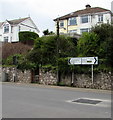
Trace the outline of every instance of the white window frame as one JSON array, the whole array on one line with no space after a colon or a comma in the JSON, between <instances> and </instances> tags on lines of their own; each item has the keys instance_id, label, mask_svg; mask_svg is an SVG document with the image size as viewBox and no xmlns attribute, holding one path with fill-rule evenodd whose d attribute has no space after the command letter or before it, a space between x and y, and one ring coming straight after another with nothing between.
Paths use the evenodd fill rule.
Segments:
<instances>
[{"instance_id":1,"label":"white window frame","mask_svg":"<svg viewBox=\"0 0 113 120\"><path fill-rule=\"evenodd\" d=\"M103 22L103 14L99 15L98 16L98 22Z\"/></svg>"},{"instance_id":2,"label":"white window frame","mask_svg":"<svg viewBox=\"0 0 113 120\"><path fill-rule=\"evenodd\" d=\"M9 24L5 24L4 27L4 33L9 33Z\"/></svg>"},{"instance_id":3,"label":"white window frame","mask_svg":"<svg viewBox=\"0 0 113 120\"><path fill-rule=\"evenodd\" d=\"M64 26L64 21L60 21L59 24L60 28L63 28Z\"/></svg>"},{"instance_id":4,"label":"white window frame","mask_svg":"<svg viewBox=\"0 0 113 120\"><path fill-rule=\"evenodd\" d=\"M77 25L77 18L75 17L71 17L73 18L69 18L68 23L68 25L73 26L73 25ZM74 21L75 21L75 23L71 22Z\"/></svg>"},{"instance_id":5,"label":"white window frame","mask_svg":"<svg viewBox=\"0 0 113 120\"><path fill-rule=\"evenodd\" d=\"M90 22L89 21L89 16L87 15L83 15L85 16L81 16L81 22L82 24ZM82 19L87 19L87 21L85 21Z\"/></svg>"},{"instance_id":6,"label":"white window frame","mask_svg":"<svg viewBox=\"0 0 113 120\"><path fill-rule=\"evenodd\" d=\"M4 42L8 42L9 38L10 37L6 36L4 38Z\"/></svg>"}]
</instances>

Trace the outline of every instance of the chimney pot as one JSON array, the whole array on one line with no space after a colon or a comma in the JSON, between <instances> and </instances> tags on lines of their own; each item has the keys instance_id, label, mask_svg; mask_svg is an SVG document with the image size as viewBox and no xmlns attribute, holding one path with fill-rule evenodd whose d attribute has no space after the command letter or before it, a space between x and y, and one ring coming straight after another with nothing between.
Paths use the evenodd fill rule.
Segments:
<instances>
[{"instance_id":1,"label":"chimney pot","mask_svg":"<svg viewBox=\"0 0 113 120\"><path fill-rule=\"evenodd\" d=\"M86 9L91 8L91 7L88 3L86 6Z\"/></svg>"}]
</instances>

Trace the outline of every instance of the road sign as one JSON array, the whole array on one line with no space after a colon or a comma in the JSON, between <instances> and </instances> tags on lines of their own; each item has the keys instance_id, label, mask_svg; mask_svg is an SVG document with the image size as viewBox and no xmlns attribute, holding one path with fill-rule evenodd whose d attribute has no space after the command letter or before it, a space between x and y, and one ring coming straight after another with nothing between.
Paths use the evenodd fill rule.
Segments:
<instances>
[{"instance_id":1,"label":"road sign","mask_svg":"<svg viewBox=\"0 0 113 120\"><path fill-rule=\"evenodd\" d=\"M93 83L93 65L97 65L98 63L98 57L77 57L75 58L70 58L68 61L69 64L74 65L91 65L92 71L92 85Z\"/></svg>"},{"instance_id":2,"label":"road sign","mask_svg":"<svg viewBox=\"0 0 113 120\"><path fill-rule=\"evenodd\" d=\"M69 60L69 64L76 65L81 65L82 61L81 62L81 58L70 58Z\"/></svg>"},{"instance_id":3,"label":"road sign","mask_svg":"<svg viewBox=\"0 0 113 120\"><path fill-rule=\"evenodd\" d=\"M98 57L77 57L73 58L70 58L69 60L69 64L74 65L95 65L93 64L97 65L98 63Z\"/></svg>"},{"instance_id":4,"label":"road sign","mask_svg":"<svg viewBox=\"0 0 113 120\"><path fill-rule=\"evenodd\" d=\"M98 57L85 57L81 58L82 60L82 65L89 65L98 64Z\"/></svg>"}]
</instances>

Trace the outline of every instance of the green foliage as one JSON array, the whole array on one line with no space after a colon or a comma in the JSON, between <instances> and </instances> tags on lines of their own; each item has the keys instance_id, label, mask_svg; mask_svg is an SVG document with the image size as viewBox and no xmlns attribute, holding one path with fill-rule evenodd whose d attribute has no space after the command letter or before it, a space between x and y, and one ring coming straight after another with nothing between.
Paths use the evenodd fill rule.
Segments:
<instances>
[{"instance_id":1,"label":"green foliage","mask_svg":"<svg viewBox=\"0 0 113 120\"><path fill-rule=\"evenodd\" d=\"M18 60L22 58L23 55L19 54L15 54L8 57L8 58L3 61L5 65L13 65L13 58L15 55L18 59Z\"/></svg>"},{"instance_id":2,"label":"green foliage","mask_svg":"<svg viewBox=\"0 0 113 120\"><path fill-rule=\"evenodd\" d=\"M69 37L61 36L57 37L59 36L44 36L40 38L38 38L35 40L34 49L28 54L27 58L34 63L38 65L36 66L42 66L46 68L48 67L48 69L51 68L57 69L58 64L61 71L62 71L67 69L64 65L62 69L61 66L62 68L62 64L66 63L66 66L68 66L68 63L66 58L70 56L76 56L76 47L73 41L74 40Z\"/></svg>"},{"instance_id":3,"label":"green foliage","mask_svg":"<svg viewBox=\"0 0 113 120\"><path fill-rule=\"evenodd\" d=\"M54 35L53 31L48 32L50 31L47 29L43 31L43 34L46 35Z\"/></svg>"},{"instance_id":4,"label":"green foliage","mask_svg":"<svg viewBox=\"0 0 113 120\"><path fill-rule=\"evenodd\" d=\"M18 64L17 68L22 70L26 70L30 69L34 70L36 67L35 63L33 63L25 58L23 59L21 59Z\"/></svg>"},{"instance_id":5,"label":"green foliage","mask_svg":"<svg viewBox=\"0 0 113 120\"><path fill-rule=\"evenodd\" d=\"M107 61L103 63L106 64L107 67L109 68L109 67L113 68L113 60L112 62L113 58L113 25L107 24L102 24L102 25L94 27L93 29L92 27L92 32L96 32L94 33L98 34L99 38L98 46L99 46L98 54L99 58L105 60L103 61Z\"/></svg>"},{"instance_id":6,"label":"green foliage","mask_svg":"<svg viewBox=\"0 0 113 120\"><path fill-rule=\"evenodd\" d=\"M98 56L98 48L99 50L98 45L99 39L98 35L93 32L91 33L83 33L81 38L79 39L77 47L78 51L78 56L81 57L97 56Z\"/></svg>"},{"instance_id":7,"label":"green foliage","mask_svg":"<svg viewBox=\"0 0 113 120\"><path fill-rule=\"evenodd\" d=\"M77 45L78 55L79 57L83 56L82 57L98 56L99 60L99 64L97 68L95 68L99 71L111 71L112 68L113 70L113 60L112 62L113 58L113 26L109 24L102 24L98 26L95 26L90 33L83 33L81 38L79 40Z\"/></svg>"},{"instance_id":8,"label":"green foliage","mask_svg":"<svg viewBox=\"0 0 113 120\"><path fill-rule=\"evenodd\" d=\"M66 86L65 82L61 81L62 82L58 83L58 86Z\"/></svg>"},{"instance_id":9,"label":"green foliage","mask_svg":"<svg viewBox=\"0 0 113 120\"><path fill-rule=\"evenodd\" d=\"M62 36L45 36L38 38L40 37L36 37L32 38L35 39L34 46L34 47L26 56L24 55L18 55L18 68L23 70L24 69L37 69L40 67L44 69L46 70L44 71L53 70L57 70L62 74L69 74L73 71L75 71L77 73L91 73L91 66L82 66L68 65L68 59L72 57L91 57L98 56L99 60L99 65L95 66L94 69L96 72L101 71L107 72L113 70L113 26L108 24L104 24L94 27L90 33L83 33L81 37L77 42L77 40L70 37ZM3 62L7 65L12 65L12 59L13 55L9 57L8 57L6 61ZM28 40L24 38L22 38L25 40Z\"/></svg>"},{"instance_id":10,"label":"green foliage","mask_svg":"<svg viewBox=\"0 0 113 120\"><path fill-rule=\"evenodd\" d=\"M21 54L16 54L11 56L10 56L5 60L4 61L5 66L10 66L8 65L13 66L17 66L18 69L24 70L27 69L25 70L30 69L35 69L35 67L36 67L34 63L33 63L27 59L26 60L26 56ZM13 62L13 57L16 56L17 58L17 65L14 65Z\"/></svg>"},{"instance_id":11,"label":"green foliage","mask_svg":"<svg viewBox=\"0 0 113 120\"><path fill-rule=\"evenodd\" d=\"M23 31L25 32L19 32L19 41L25 44L33 44L35 39L40 36L36 33L28 31Z\"/></svg>"}]
</instances>

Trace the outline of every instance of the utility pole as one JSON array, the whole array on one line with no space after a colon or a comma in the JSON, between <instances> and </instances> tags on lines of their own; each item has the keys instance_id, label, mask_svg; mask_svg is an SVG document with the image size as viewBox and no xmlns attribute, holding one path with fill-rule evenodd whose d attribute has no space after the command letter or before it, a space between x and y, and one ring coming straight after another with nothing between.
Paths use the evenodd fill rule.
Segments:
<instances>
[{"instance_id":1,"label":"utility pole","mask_svg":"<svg viewBox=\"0 0 113 120\"><path fill-rule=\"evenodd\" d=\"M57 84L58 86L60 81L59 76L59 65L58 61L59 55L59 17L57 20L57 28L56 26L57 30Z\"/></svg>"},{"instance_id":2,"label":"utility pole","mask_svg":"<svg viewBox=\"0 0 113 120\"><path fill-rule=\"evenodd\" d=\"M57 20L57 37L59 37L59 17Z\"/></svg>"}]
</instances>

